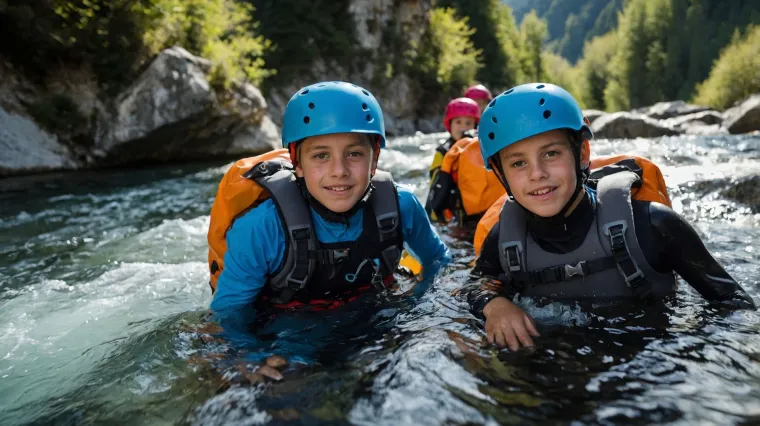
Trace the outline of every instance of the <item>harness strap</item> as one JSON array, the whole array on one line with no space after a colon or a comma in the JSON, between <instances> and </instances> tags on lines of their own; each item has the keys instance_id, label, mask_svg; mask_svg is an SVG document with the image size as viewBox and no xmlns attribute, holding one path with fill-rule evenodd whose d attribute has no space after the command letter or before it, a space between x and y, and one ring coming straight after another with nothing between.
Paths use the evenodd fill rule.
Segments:
<instances>
[{"instance_id":1,"label":"harness strap","mask_svg":"<svg viewBox=\"0 0 760 426\"><path fill-rule=\"evenodd\" d=\"M580 278L610 269L617 268L617 263L613 257L607 257L599 259L579 262L575 265L568 264L553 266L531 271L513 273L514 278L518 283L536 285L547 284L566 281L575 278Z\"/></svg>"},{"instance_id":2,"label":"harness strap","mask_svg":"<svg viewBox=\"0 0 760 426\"><path fill-rule=\"evenodd\" d=\"M648 298L652 293L652 286L644 277L643 273L636 262L632 257L625 236L627 225L626 221L616 221L604 225L604 234L609 237L613 255L617 268L623 277L626 284L634 293L638 297L642 299Z\"/></svg>"}]
</instances>

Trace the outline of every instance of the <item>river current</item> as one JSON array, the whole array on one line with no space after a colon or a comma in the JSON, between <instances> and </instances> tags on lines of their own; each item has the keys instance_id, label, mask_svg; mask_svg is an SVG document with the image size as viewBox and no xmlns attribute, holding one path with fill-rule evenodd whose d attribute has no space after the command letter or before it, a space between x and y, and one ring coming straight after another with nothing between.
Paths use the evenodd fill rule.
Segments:
<instances>
[{"instance_id":1,"label":"river current","mask_svg":"<svg viewBox=\"0 0 760 426\"><path fill-rule=\"evenodd\" d=\"M453 294L464 284L473 255L471 241L459 241L452 229L439 229L457 258L417 300L392 296L314 320L302 317L303 330L287 337L284 332L259 342L258 347L274 353L283 340L306 345L315 338L327 349L315 362L290 364L281 381L248 383L233 372L251 358L253 349L212 338L205 320L210 299L206 259L209 213L217 185L229 164L199 163L135 169L51 174L0 180L0 425L51 424L357 424L361 425L570 424L755 424L760 422L760 323L759 312L727 312L712 307L681 280L676 301L657 311L638 307L625 311L590 310L559 304L524 306L537 322L541 335L532 351L499 350L483 343L482 324L469 314L465 302ZM693 224L713 254L756 300L760 301L760 215L720 195L731 179L760 174L760 135L593 141L591 154L636 153L661 165L675 209ZM392 139L381 156L380 168L391 171L398 182L412 187L420 198L426 196L427 170L439 134ZM344 338L323 330L346 332Z\"/></svg>"}]
</instances>

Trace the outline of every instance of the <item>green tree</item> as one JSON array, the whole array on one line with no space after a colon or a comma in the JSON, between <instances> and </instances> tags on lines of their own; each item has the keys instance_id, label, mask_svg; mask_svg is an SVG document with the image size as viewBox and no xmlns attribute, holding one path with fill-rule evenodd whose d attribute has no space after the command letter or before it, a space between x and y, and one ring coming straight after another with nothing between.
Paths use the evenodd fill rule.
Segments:
<instances>
[{"instance_id":1,"label":"green tree","mask_svg":"<svg viewBox=\"0 0 760 426\"><path fill-rule=\"evenodd\" d=\"M555 84L563 88L572 94L582 107L587 108L582 91L582 86L579 84L580 70L574 67L563 57L550 52L542 51L543 76L540 80Z\"/></svg>"},{"instance_id":2,"label":"green tree","mask_svg":"<svg viewBox=\"0 0 760 426\"><path fill-rule=\"evenodd\" d=\"M520 30L522 45L522 72L524 81L541 81L544 77L542 62L542 52L544 41L547 35L547 25L533 11L525 16L520 26Z\"/></svg>"},{"instance_id":3,"label":"green tree","mask_svg":"<svg viewBox=\"0 0 760 426\"><path fill-rule=\"evenodd\" d=\"M454 7L460 16L467 17L470 26L476 30L471 38L476 48L482 51L482 61L485 65L478 72L477 79L492 88L499 90L503 88L511 87L522 81L521 68L520 34L510 8L498 0L480 0L476 1L462 0L441 0L437 3L442 7Z\"/></svg>"},{"instance_id":4,"label":"green tree","mask_svg":"<svg viewBox=\"0 0 760 426\"><path fill-rule=\"evenodd\" d=\"M214 61L213 78L222 84L231 79L248 79L256 83L270 73L263 67L262 56L269 43L257 34L256 26L251 17L252 9L243 7L234 0L31 0L0 5L0 34L5 42L0 47L0 51L31 72L31 76L43 77L53 69L62 65L84 66L93 70L104 88L114 92L133 79L136 72L160 50L181 43L193 53L208 57Z\"/></svg>"},{"instance_id":5,"label":"green tree","mask_svg":"<svg viewBox=\"0 0 760 426\"><path fill-rule=\"evenodd\" d=\"M585 44L583 58L576 66L577 70L577 82L579 98L586 108L590 108L602 110L608 109L605 102L605 92L611 79L610 72L610 63L617 50L617 32L611 32L603 36L595 38Z\"/></svg>"},{"instance_id":6,"label":"green tree","mask_svg":"<svg viewBox=\"0 0 760 426\"><path fill-rule=\"evenodd\" d=\"M710 73L709 78L697 86L697 91L694 101L699 104L707 105L719 109L727 108L737 101L741 100L751 94L760 92L760 25L750 27L745 37L741 37L739 31L735 32L732 42L722 50L719 57Z\"/></svg>"},{"instance_id":7,"label":"green tree","mask_svg":"<svg viewBox=\"0 0 760 426\"><path fill-rule=\"evenodd\" d=\"M419 46L413 45L406 53L410 76L422 86L420 106L425 107L443 102L452 97L460 96L463 89L475 79L477 73L481 66L480 59L481 50L475 48L470 38L475 31L469 27L467 18L457 18L454 8L437 8L429 11L429 28Z\"/></svg>"},{"instance_id":8,"label":"green tree","mask_svg":"<svg viewBox=\"0 0 760 426\"><path fill-rule=\"evenodd\" d=\"M432 10L429 14L432 42L437 53L436 70L437 81L445 88L455 88L458 92L475 79L477 72L481 66L479 59L481 51L475 48L470 38L475 31L468 26L467 18L457 19L453 8L438 8Z\"/></svg>"}]
</instances>

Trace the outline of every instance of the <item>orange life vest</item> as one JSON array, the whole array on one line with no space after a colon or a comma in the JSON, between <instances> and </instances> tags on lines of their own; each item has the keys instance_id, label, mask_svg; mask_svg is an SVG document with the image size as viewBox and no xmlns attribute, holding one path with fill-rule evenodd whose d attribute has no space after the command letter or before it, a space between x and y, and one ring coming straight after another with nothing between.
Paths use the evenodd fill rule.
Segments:
<instances>
[{"instance_id":1,"label":"orange life vest","mask_svg":"<svg viewBox=\"0 0 760 426\"><path fill-rule=\"evenodd\" d=\"M597 157L591 160L589 182L592 188L601 177L624 170L634 171L641 176L641 186L631 188L632 199L636 200L657 202L672 207L671 201L668 195L664 178L658 166L646 158L632 155L616 155L612 156ZM479 256L484 241L490 231L499 219L502 207L507 197L506 192L490 206L478 223L473 243L476 255Z\"/></svg>"},{"instance_id":2,"label":"orange life vest","mask_svg":"<svg viewBox=\"0 0 760 426\"><path fill-rule=\"evenodd\" d=\"M460 208L466 216L481 215L500 197L506 192L494 173L486 169L483 162L478 138L463 138L455 143L445 156L441 165L441 173L448 173L456 184L461 202Z\"/></svg>"}]
</instances>

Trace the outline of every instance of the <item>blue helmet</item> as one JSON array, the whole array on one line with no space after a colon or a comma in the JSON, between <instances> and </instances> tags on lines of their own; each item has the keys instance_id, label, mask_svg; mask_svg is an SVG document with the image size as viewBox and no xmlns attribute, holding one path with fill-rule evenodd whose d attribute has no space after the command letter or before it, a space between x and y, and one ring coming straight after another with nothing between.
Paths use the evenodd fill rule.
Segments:
<instances>
[{"instance_id":1,"label":"blue helmet","mask_svg":"<svg viewBox=\"0 0 760 426\"><path fill-rule=\"evenodd\" d=\"M352 132L378 135L381 149L386 145L384 121L382 110L376 98L368 91L356 85L344 82L335 81L317 83L304 87L292 96L286 107L283 120L282 139L283 147L287 148L289 144L300 141L308 137L321 135Z\"/></svg>"},{"instance_id":2,"label":"blue helmet","mask_svg":"<svg viewBox=\"0 0 760 426\"><path fill-rule=\"evenodd\" d=\"M546 83L530 83L514 87L495 97L483 111L478 130L481 152L486 168L491 169L489 159L502 149L519 141L544 132L559 129L570 129L582 132L582 139L592 139L593 135L589 125L585 122L582 110L570 93L558 86Z\"/></svg>"}]
</instances>

